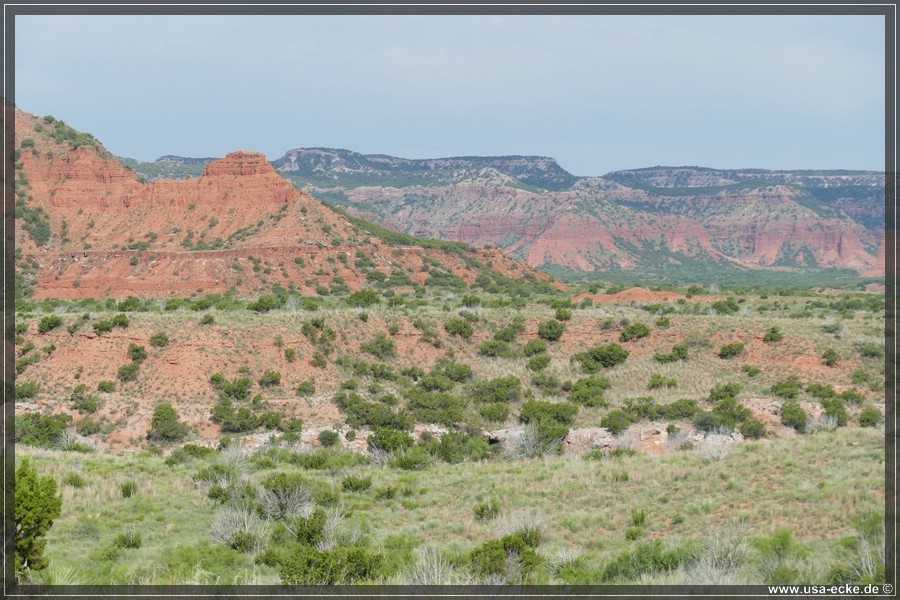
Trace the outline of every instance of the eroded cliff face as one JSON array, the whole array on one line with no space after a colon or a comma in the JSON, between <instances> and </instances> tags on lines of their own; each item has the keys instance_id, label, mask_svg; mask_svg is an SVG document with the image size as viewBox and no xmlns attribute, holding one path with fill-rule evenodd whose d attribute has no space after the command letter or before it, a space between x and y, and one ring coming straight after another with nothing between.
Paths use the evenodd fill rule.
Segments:
<instances>
[{"instance_id":1,"label":"eroded cliff face","mask_svg":"<svg viewBox=\"0 0 900 600\"><path fill-rule=\"evenodd\" d=\"M469 262L438 248L394 247L378 239L285 180L260 153L238 151L206 165L201 178L144 183L97 145L72 146L49 135L46 121L17 110L16 135L20 150L17 191L31 210L41 210L49 224L50 238L38 246L21 219L17 219L17 241L25 256L41 265L36 275L35 297L182 296L198 292L221 293L234 286L245 293L267 288L274 284L293 285L304 294L315 294L318 286L345 285L353 290L371 285L370 268L389 276L398 270L410 282L423 283L434 266L472 283L481 272L479 265L490 263L494 272L531 275L547 282L550 277L516 265L497 249L468 252Z\"/></svg>"},{"instance_id":2,"label":"eroded cliff face","mask_svg":"<svg viewBox=\"0 0 900 600\"><path fill-rule=\"evenodd\" d=\"M533 267L557 266L588 272L613 268L631 269L652 260L677 262L684 258L695 258L752 269L827 268L853 269L865 275L879 272L879 235L837 211L827 217L804 205L803 195L786 185L676 197L663 197L611 182L579 186L563 192L532 192L497 182L438 187L384 188L369 186L342 190L350 210L413 234L479 244L492 243ZM702 183L722 183L720 177Z\"/></svg>"}]
</instances>

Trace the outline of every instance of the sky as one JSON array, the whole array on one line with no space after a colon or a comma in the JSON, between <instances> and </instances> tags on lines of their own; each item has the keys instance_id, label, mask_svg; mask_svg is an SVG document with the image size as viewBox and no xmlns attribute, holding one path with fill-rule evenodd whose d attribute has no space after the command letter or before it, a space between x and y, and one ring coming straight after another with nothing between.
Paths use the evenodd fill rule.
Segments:
<instances>
[{"instance_id":1,"label":"sky","mask_svg":"<svg viewBox=\"0 0 900 600\"><path fill-rule=\"evenodd\" d=\"M15 103L25 112L56 117L98 138L113 154L149 161L165 154L214 158L239 149L263 152L272 161L295 147L327 147L413 158L506 155L550 156L575 175L600 175L615 170L663 165L783 169L884 169L884 18L877 16L352 16L15 16Z\"/></svg>"}]
</instances>

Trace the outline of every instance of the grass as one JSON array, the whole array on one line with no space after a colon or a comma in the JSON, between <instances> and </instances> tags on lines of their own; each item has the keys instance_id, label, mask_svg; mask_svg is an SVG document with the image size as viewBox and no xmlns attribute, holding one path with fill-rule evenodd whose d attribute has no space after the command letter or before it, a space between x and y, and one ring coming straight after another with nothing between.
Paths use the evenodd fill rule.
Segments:
<instances>
[{"instance_id":1,"label":"grass","mask_svg":"<svg viewBox=\"0 0 900 600\"><path fill-rule=\"evenodd\" d=\"M393 499L380 498L372 491L341 494L341 504L374 548L389 545L389 536L405 536L417 546L435 546L449 555L475 547L498 536L498 523L476 520L472 509L487 498L496 499L502 508L500 522L526 514L537 514L544 526L544 548L566 548L576 551L587 565L598 569L619 552L631 546L624 533L639 520L643 529L642 539L660 539L670 543L699 539L739 518L754 535L768 535L778 528L789 527L823 570L836 559L836 541L854 533L854 517L883 510L883 437L877 430L843 429L823 434L740 444L725 460L710 465L696 452L674 452L661 456L633 455L610 461L589 461L567 456L516 462L441 464L413 473L372 466L356 467L354 474L372 478L372 490L394 487L399 491ZM60 483L73 469L85 474L85 487L62 486L63 512L48 536L47 555L58 570L73 569L79 580L92 583L197 583L265 582L277 579L275 569L253 565L252 557L206 542L214 517L214 505L189 480L200 461L168 467L161 458L146 453L132 456L78 455L22 447L18 454L30 456L40 473L52 475ZM103 552L119 534L132 530L141 532L142 547L121 552L112 560ZM341 487L342 472L303 472L321 484ZM123 499L118 486L125 478L137 481L139 494ZM257 484L275 470L250 468L245 476ZM614 475L620 471L628 472L627 482ZM173 565L172 555L184 557Z\"/></svg>"}]
</instances>

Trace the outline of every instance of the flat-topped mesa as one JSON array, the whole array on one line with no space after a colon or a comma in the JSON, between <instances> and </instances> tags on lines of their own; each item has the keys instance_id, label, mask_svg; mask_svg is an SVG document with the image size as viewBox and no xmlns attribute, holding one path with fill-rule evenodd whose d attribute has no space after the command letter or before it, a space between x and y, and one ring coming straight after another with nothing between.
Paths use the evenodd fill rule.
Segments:
<instances>
[{"instance_id":1,"label":"flat-topped mesa","mask_svg":"<svg viewBox=\"0 0 900 600\"><path fill-rule=\"evenodd\" d=\"M277 175L274 169L266 159L265 155L261 153L241 151L229 153L225 158L217 160L206 165L204 171L204 176L242 176L265 175Z\"/></svg>"}]
</instances>

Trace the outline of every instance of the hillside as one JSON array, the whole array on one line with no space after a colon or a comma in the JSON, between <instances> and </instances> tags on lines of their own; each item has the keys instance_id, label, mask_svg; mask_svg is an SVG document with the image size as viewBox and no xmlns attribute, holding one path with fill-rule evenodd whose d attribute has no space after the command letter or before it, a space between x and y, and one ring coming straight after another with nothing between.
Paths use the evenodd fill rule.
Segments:
<instances>
[{"instance_id":1,"label":"hillside","mask_svg":"<svg viewBox=\"0 0 900 600\"><path fill-rule=\"evenodd\" d=\"M232 288L245 293L267 289L276 284L310 295L376 285L438 285L495 284L509 276L547 282L551 278L518 265L496 250L474 250L463 244L420 240L383 230L329 208L293 186L273 169L262 154L240 151L202 165L202 176L195 179L142 182L135 172L117 162L96 140L48 116L42 119L17 110L17 241L22 292L33 286L34 297L185 296L199 292L222 293ZM170 164L201 164L185 159Z\"/></svg>"},{"instance_id":2,"label":"hillside","mask_svg":"<svg viewBox=\"0 0 900 600\"><path fill-rule=\"evenodd\" d=\"M323 148L292 149L271 164L298 187L384 226L416 235L464 242L475 245L494 244L519 262L555 273L625 275L675 281L723 276L740 279L755 274L819 273L835 277L882 277L884 269L884 179L881 173L856 171L810 171L722 170L698 167L656 167L615 172L599 177L577 177L565 171L553 159L541 157L467 157L415 160ZM134 167L149 176L172 165L163 158L154 163L140 163ZM178 164L178 168L196 174L201 164Z\"/></svg>"}]
</instances>

